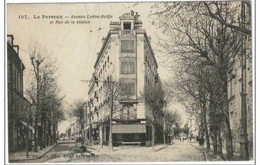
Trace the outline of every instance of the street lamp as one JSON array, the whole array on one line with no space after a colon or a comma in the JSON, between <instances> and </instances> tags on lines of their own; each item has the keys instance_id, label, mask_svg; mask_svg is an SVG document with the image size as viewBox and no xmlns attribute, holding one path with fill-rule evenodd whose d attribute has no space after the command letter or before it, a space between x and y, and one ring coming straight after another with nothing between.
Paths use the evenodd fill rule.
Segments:
<instances>
[{"instance_id":1,"label":"street lamp","mask_svg":"<svg viewBox=\"0 0 260 165\"><path fill-rule=\"evenodd\" d=\"M247 133L247 111L246 94L247 96L246 89L246 55L245 38L245 34L242 34L242 38L241 36L242 41L241 50L242 48L241 57L241 94L240 92L241 98L241 124L240 141L240 158L243 160L249 160L248 142ZM245 25L245 2L242 1L241 4L241 26L244 27Z\"/></svg>"}]
</instances>

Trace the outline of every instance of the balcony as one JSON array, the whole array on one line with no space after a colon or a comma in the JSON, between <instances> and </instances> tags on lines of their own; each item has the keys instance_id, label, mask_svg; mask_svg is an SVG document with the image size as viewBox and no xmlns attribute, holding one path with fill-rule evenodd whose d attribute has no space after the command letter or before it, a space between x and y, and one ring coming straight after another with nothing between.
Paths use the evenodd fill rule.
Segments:
<instances>
[{"instance_id":1,"label":"balcony","mask_svg":"<svg viewBox=\"0 0 260 165\"><path fill-rule=\"evenodd\" d=\"M133 34L133 31L131 30L122 30L122 34Z\"/></svg>"},{"instance_id":2,"label":"balcony","mask_svg":"<svg viewBox=\"0 0 260 165\"><path fill-rule=\"evenodd\" d=\"M124 35L134 35L135 33L135 31L133 30L121 30L121 34Z\"/></svg>"}]
</instances>

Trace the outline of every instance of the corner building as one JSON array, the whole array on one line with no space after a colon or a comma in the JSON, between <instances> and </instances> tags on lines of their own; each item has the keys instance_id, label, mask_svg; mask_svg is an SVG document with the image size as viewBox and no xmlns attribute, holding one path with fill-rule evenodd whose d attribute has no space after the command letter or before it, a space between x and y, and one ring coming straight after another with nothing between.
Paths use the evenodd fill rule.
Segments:
<instances>
[{"instance_id":1,"label":"corner building","mask_svg":"<svg viewBox=\"0 0 260 165\"><path fill-rule=\"evenodd\" d=\"M97 55L97 59L94 66L95 71L94 71L91 82L89 86L88 99L85 128L85 139L91 143L108 144L109 137L110 105L110 96L111 92L107 87L111 82L115 82L114 87L114 98L112 124L112 129L113 145L120 145L124 142L141 142L141 145L151 145L151 126L147 119L150 115L148 110L144 102L142 94L143 94L146 86L152 87L156 85L160 85L159 77L157 71L158 67L150 42L150 38L142 27L142 23L139 19L139 14L132 11L130 13L126 13L119 17L120 22L110 22L110 29L106 37L102 39L103 44L101 50ZM120 85L119 89L121 93L118 97L116 92L118 87L115 85L118 81Z\"/></svg>"}]
</instances>

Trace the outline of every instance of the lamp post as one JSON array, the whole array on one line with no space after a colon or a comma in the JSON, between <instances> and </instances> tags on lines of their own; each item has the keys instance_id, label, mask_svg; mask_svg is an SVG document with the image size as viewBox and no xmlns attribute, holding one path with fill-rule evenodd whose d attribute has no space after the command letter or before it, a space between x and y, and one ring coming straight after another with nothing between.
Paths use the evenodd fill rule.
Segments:
<instances>
[{"instance_id":1,"label":"lamp post","mask_svg":"<svg viewBox=\"0 0 260 165\"><path fill-rule=\"evenodd\" d=\"M240 156L241 160L249 160L248 142L247 133L247 111L246 94L247 96L246 89L246 51L245 34L241 33L242 37L241 36L242 41L241 50L242 48L241 57L241 94L240 92L241 98L241 123L240 142ZM245 2L242 1L241 4L241 26L244 27L245 25Z\"/></svg>"},{"instance_id":2,"label":"lamp post","mask_svg":"<svg viewBox=\"0 0 260 165\"><path fill-rule=\"evenodd\" d=\"M110 92L111 96L110 101L111 101L110 110L110 118L109 123L110 127L109 136L109 148L112 152L113 150L113 145L112 130L112 124L113 110L113 98L114 100L113 96L114 98L113 92L114 94L114 82L111 81L111 88L110 86L111 90L111 94Z\"/></svg>"}]
</instances>

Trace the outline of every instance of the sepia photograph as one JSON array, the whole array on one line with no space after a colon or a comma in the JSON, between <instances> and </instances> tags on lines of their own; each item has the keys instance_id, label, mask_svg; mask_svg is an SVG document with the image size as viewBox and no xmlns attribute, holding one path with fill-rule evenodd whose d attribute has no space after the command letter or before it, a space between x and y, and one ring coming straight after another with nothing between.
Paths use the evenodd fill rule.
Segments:
<instances>
[{"instance_id":1,"label":"sepia photograph","mask_svg":"<svg viewBox=\"0 0 260 165\"><path fill-rule=\"evenodd\" d=\"M5 97L6 101L5 112L5 160L7 164L32 163L60 163L64 164L91 163L188 163L242 163L253 164L255 159L255 80L254 28L255 2L248 0L223 1L196 1L98 2L6 3L5 66Z\"/></svg>"}]
</instances>

